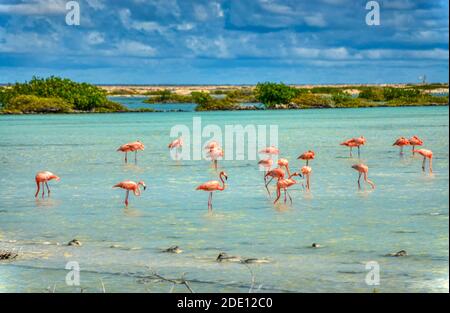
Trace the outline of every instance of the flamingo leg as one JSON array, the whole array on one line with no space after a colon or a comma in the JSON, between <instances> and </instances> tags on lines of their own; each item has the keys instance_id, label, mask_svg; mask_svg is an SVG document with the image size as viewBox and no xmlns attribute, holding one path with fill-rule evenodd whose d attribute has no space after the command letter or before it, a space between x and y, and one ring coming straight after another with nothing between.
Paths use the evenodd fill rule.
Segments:
<instances>
[{"instance_id":1,"label":"flamingo leg","mask_svg":"<svg viewBox=\"0 0 450 313\"><path fill-rule=\"evenodd\" d=\"M48 197L50 197L50 189L48 185L48 182L45 182L45 184L47 188Z\"/></svg>"},{"instance_id":2,"label":"flamingo leg","mask_svg":"<svg viewBox=\"0 0 450 313\"><path fill-rule=\"evenodd\" d=\"M287 197L286 196L287 191L284 187L284 203L288 202L287 201Z\"/></svg>"},{"instance_id":3,"label":"flamingo leg","mask_svg":"<svg viewBox=\"0 0 450 313\"><path fill-rule=\"evenodd\" d=\"M208 198L208 211L212 211L212 197L213 193L211 191Z\"/></svg>"},{"instance_id":4,"label":"flamingo leg","mask_svg":"<svg viewBox=\"0 0 450 313\"><path fill-rule=\"evenodd\" d=\"M352 157L352 147L350 147L350 157Z\"/></svg>"},{"instance_id":5,"label":"flamingo leg","mask_svg":"<svg viewBox=\"0 0 450 313\"><path fill-rule=\"evenodd\" d=\"M368 177L367 173L364 173L364 178L365 182L369 184L372 188L373 189L375 189L375 185L372 181L368 179Z\"/></svg>"},{"instance_id":6,"label":"flamingo leg","mask_svg":"<svg viewBox=\"0 0 450 313\"><path fill-rule=\"evenodd\" d=\"M431 174L433 172L432 167L432 158L430 158L429 161L429 168Z\"/></svg>"},{"instance_id":7,"label":"flamingo leg","mask_svg":"<svg viewBox=\"0 0 450 313\"><path fill-rule=\"evenodd\" d=\"M277 192L276 190L277 196L273 203L275 204L279 199L281 195L280 188L277 187Z\"/></svg>"},{"instance_id":8,"label":"flamingo leg","mask_svg":"<svg viewBox=\"0 0 450 313\"><path fill-rule=\"evenodd\" d=\"M218 167L218 161L216 160L214 160L214 167L216 171Z\"/></svg>"},{"instance_id":9,"label":"flamingo leg","mask_svg":"<svg viewBox=\"0 0 450 313\"><path fill-rule=\"evenodd\" d=\"M309 160L306 160L306 166L308 166L309 162Z\"/></svg>"},{"instance_id":10,"label":"flamingo leg","mask_svg":"<svg viewBox=\"0 0 450 313\"><path fill-rule=\"evenodd\" d=\"M403 146L401 146L400 149L400 155L403 155Z\"/></svg>"},{"instance_id":11,"label":"flamingo leg","mask_svg":"<svg viewBox=\"0 0 450 313\"><path fill-rule=\"evenodd\" d=\"M127 152L125 152L125 162L126 164L128 160L127 156Z\"/></svg>"},{"instance_id":12,"label":"flamingo leg","mask_svg":"<svg viewBox=\"0 0 450 313\"><path fill-rule=\"evenodd\" d=\"M414 157L415 154L414 149L415 151L415 147L413 144L412 149L412 153Z\"/></svg>"},{"instance_id":13,"label":"flamingo leg","mask_svg":"<svg viewBox=\"0 0 450 313\"><path fill-rule=\"evenodd\" d=\"M137 163L137 151L135 151L135 163Z\"/></svg>"},{"instance_id":14,"label":"flamingo leg","mask_svg":"<svg viewBox=\"0 0 450 313\"><path fill-rule=\"evenodd\" d=\"M290 202L291 206L292 204L293 203L292 198L287 189L286 192L289 198Z\"/></svg>"},{"instance_id":15,"label":"flamingo leg","mask_svg":"<svg viewBox=\"0 0 450 313\"><path fill-rule=\"evenodd\" d=\"M272 178L268 181L267 182L265 178L265 187L268 193L269 197L271 196L268 186L273 179L273 177L270 177Z\"/></svg>"},{"instance_id":16,"label":"flamingo leg","mask_svg":"<svg viewBox=\"0 0 450 313\"><path fill-rule=\"evenodd\" d=\"M45 193L44 182L42 182L42 198L44 198Z\"/></svg>"},{"instance_id":17,"label":"flamingo leg","mask_svg":"<svg viewBox=\"0 0 450 313\"><path fill-rule=\"evenodd\" d=\"M425 171L425 167L426 157L424 157L423 160L422 166L422 170Z\"/></svg>"},{"instance_id":18,"label":"flamingo leg","mask_svg":"<svg viewBox=\"0 0 450 313\"><path fill-rule=\"evenodd\" d=\"M306 178L307 178L307 181L306 186L308 191L310 191L310 175L308 174Z\"/></svg>"},{"instance_id":19,"label":"flamingo leg","mask_svg":"<svg viewBox=\"0 0 450 313\"><path fill-rule=\"evenodd\" d=\"M35 197L37 197L39 193L40 189L40 184L37 180L36 182L37 186L37 190L35 194Z\"/></svg>"},{"instance_id":20,"label":"flamingo leg","mask_svg":"<svg viewBox=\"0 0 450 313\"><path fill-rule=\"evenodd\" d=\"M358 157L360 157L360 146L358 146Z\"/></svg>"},{"instance_id":21,"label":"flamingo leg","mask_svg":"<svg viewBox=\"0 0 450 313\"><path fill-rule=\"evenodd\" d=\"M359 173L358 182L358 186L360 190L361 188L360 180L362 175L363 174Z\"/></svg>"},{"instance_id":22,"label":"flamingo leg","mask_svg":"<svg viewBox=\"0 0 450 313\"><path fill-rule=\"evenodd\" d=\"M125 203L125 204L128 208L128 202L129 204L128 200L129 194L129 190L127 190L126 192Z\"/></svg>"}]
</instances>

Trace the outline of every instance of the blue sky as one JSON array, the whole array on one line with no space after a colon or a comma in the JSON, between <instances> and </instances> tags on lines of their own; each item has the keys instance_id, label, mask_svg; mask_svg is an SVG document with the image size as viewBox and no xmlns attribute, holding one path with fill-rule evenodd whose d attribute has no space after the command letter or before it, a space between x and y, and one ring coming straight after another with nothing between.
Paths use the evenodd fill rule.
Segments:
<instances>
[{"instance_id":1,"label":"blue sky","mask_svg":"<svg viewBox=\"0 0 450 313\"><path fill-rule=\"evenodd\" d=\"M429 81L448 82L448 50L449 44L448 1L392 0L377 1L380 6L380 26L366 25L366 1L354 0L132 0L125 1L80 0L80 26L68 26L65 21L66 0L0 0L0 83L29 80L33 75L43 76L56 75L93 83L160 84L251 84L261 81L282 81L288 83L375 83L418 82L418 77L425 73Z\"/></svg>"}]
</instances>

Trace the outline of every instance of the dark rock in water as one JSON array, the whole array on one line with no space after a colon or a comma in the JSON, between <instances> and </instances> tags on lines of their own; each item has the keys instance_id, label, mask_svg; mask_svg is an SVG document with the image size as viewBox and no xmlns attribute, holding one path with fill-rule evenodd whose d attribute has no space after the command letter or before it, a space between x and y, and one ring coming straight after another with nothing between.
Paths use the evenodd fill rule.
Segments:
<instances>
[{"instance_id":1,"label":"dark rock in water","mask_svg":"<svg viewBox=\"0 0 450 313\"><path fill-rule=\"evenodd\" d=\"M17 258L18 254L14 252L10 251L0 250L0 260L11 260Z\"/></svg>"},{"instance_id":2,"label":"dark rock in water","mask_svg":"<svg viewBox=\"0 0 450 313\"><path fill-rule=\"evenodd\" d=\"M322 246L320 244L314 243L310 246L313 248L319 248Z\"/></svg>"},{"instance_id":3,"label":"dark rock in water","mask_svg":"<svg viewBox=\"0 0 450 313\"><path fill-rule=\"evenodd\" d=\"M68 244L68 246L82 246L82 244L79 240L75 239L71 240Z\"/></svg>"},{"instance_id":4,"label":"dark rock in water","mask_svg":"<svg viewBox=\"0 0 450 313\"><path fill-rule=\"evenodd\" d=\"M408 256L407 251L403 250L401 250L395 253L388 254L388 256L397 257L401 257Z\"/></svg>"},{"instance_id":5,"label":"dark rock in water","mask_svg":"<svg viewBox=\"0 0 450 313\"><path fill-rule=\"evenodd\" d=\"M242 262L242 259L240 257L236 256L232 256L227 254L228 253L222 252L221 252L216 259L217 262Z\"/></svg>"},{"instance_id":6,"label":"dark rock in water","mask_svg":"<svg viewBox=\"0 0 450 313\"><path fill-rule=\"evenodd\" d=\"M163 251L163 252L172 253L178 254L183 252L183 250L178 246L172 246L164 250Z\"/></svg>"}]
</instances>

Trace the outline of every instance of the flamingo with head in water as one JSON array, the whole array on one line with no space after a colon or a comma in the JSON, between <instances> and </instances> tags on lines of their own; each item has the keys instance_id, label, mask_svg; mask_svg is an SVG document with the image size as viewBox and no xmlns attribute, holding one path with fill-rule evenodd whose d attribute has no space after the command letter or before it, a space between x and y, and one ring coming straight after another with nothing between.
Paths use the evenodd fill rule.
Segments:
<instances>
[{"instance_id":1,"label":"flamingo with head in water","mask_svg":"<svg viewBox=\"0 0 450 313\"><path fill-rule=\"evenodd\" d=\"M146 186L144 182L142 181L136 182L128 180L119 183L113 186L113 188L121 188L125 190L126 190L125 205L128 206L129 201L128 203L129 192L132 191L136 197L141 195L140 186L142 186L144 190L146 190Z\"/></svg>"},{"instance_id":2,"label":"flamingo with head in water","mask_svg":"<svg viewBox=\"0 0 450 313\"><path fill-rule=\"evenodd\" d=\"M59 181L60 179L61 178L51 172L47 171L41 171L43 172L38 172L35 177L36 184L37 186L37 190L35 194L35 197L37 197L40 190L40 184L42 184L42 197L43 199L45 194L44 183L47 188L47 192L48 198L50 195L50 189L48 185L48 181L54 180Z\"/></svg>"},{"instance_id":3,"label":"flamingo with head in water","mask_svg":"<svg viewBox=\"0 0 450 313\"><path fill-rule=\"evenodd\" d=\"M373 189L375 189L375 185L372 181L368 179L368 166L364 164L361 163L359 164L352 165L352 168L359 172L358 183L359 189L361 189L361 184L360 182L362 174L364 177L364 181L369 184L372 188Z\"/></svg>"},{"instance_id":4,"label":"flamingo with head in water","mask_svg":"<svg viewBox=\"0 0 450 313\"><path fill-rule=\"evenodd\" d=\"M197 187L196 190L201 190L209 192L208 203L208 211L212 211L212 196L214 191L221 191L225 190L226 186L224 179L227 180L228 178L227 174L223 171L219 173L219 178L221 182L217 181L209 181L202 184Z\"/></svg>"},{"instance_id":5,"label":"flamingo with head in water","mask_svg":"<svg viewBox=\"0 0 450 313\"><path fill-rule=\"evenodd\" d=\"M417 150L413 150L414 153L417 153L423 156L422 170L425 171L425 166L426 160L428 157L429 161L429 170L431 174L433 172L432 167L433 152L431 150L423 149L419 149Z\"/></svg>"}]
</instances>

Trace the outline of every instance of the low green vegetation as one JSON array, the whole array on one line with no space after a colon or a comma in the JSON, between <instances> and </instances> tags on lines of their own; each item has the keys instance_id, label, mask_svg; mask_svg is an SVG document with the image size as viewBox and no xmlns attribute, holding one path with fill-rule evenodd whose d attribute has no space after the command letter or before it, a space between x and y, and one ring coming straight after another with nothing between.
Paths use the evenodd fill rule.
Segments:
<instances>
[{"instance_id":1,"label":"low green vegetation","mask_svg":"<svg viewBox=\"0 0 450 313\"><path fill-rule=\"evenodd\" d=\"M200 111L223 110L235 110L239 107L235 100L231 99L232 98L226 97L221 99L212 97L209 93L205 92L191 92L192 102L197 103L196 111Z\"/></svg>"},{"instance_id":2,"label":"low green vegetation","mask_svg":"<svg viewBox=\"0 0 450 313\"><path fill-rule=\"evenodd\" d=\"M0 89L0 113L58 113L81 112L122 112L128 110L120 104L108 100L106 96L106 92L102 89L93 85L85 83L78 83L70 80L57 77L41 78L34 77L29 82L12 84Z\"/></svg>"},{"instance_id":3,"label":"low green vegetation","mask_svg":"<svg viewBox=\"0 0 450 313\"><path fill-rule=\"evenodd\" d=\"M170 90L164 89L166 90L160 90L148 92L146 94L151 96L147 99L143 101L146 103L191 103L192 101L192 96L188 95L180 95L175 93Z\"/></svg>"}]
</instances>

